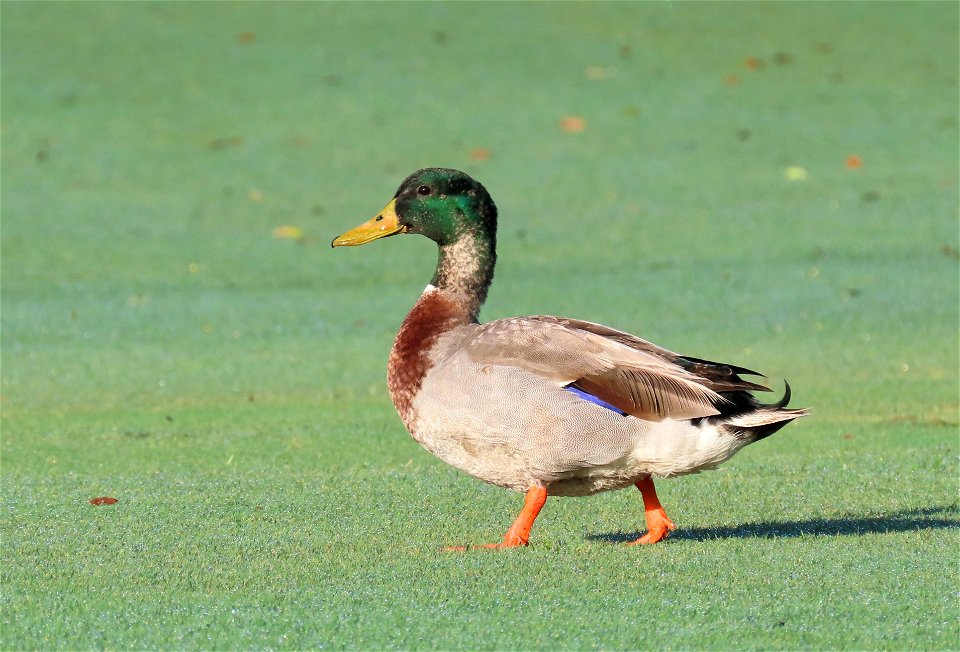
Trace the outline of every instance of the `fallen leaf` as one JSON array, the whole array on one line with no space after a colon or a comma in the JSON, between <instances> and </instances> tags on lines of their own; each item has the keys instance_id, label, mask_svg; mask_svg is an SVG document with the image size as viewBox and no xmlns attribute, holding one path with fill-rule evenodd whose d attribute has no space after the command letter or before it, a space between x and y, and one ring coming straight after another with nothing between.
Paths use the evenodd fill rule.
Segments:
<instances>
[{"instance_id":1,"label":"fallen leaf","mask_svg":"<svg viewBox=\"0 0 960 652\"><path fill-rule=\"evenodd\" d=\"M863 164L863 160L860 156L853 154L855 155L849 155L845 160L845 164L848 169L855 170L862 168Z\"/></svg>"},{"instance_id":2,"label":"fallen leaf","mask_svg":"<svg viewBox=\"0 0 960 652\"><path fill-rule=\"evenodd\" d=\"M744 62L745 68L752 70L757 70L764 67L765 63L763 60L756 57L748 57Z\"/></svg>"},{"instance_id":3,"label":"fallen leaf","mask_svg":"<svg viewBox=\"0 0 960 652\"><path fill-rule=\"evenodd\" d=\"M805 181L808 177L808 171L804 168L800 166L790 166L785 169L784 174L785 178L790 181Z\"/></svg>"},{"instance_id":4,"label":"fallen leaf","mask_svg":"<svg viewBox=\"0 0 960 652\"><path fill-rule=\"evenodd\" d=\"M272 234L274 238L283 239L298 239L303 237L302 231L299 227L287 225L280 226L273 229Z\"/></svg>"},{"instance_id":5,"label":"fallen leaf","mask_svg":"<svg viewBox=\"0 0 960 652\"><path fill-rule=\"evenodd\" d=\"M255 39L255 33L251 31L244 31L246 32L241 32L236 35L238 42L243 43L252 43Z\"/></svg>"},{"instance_id":6,"label":"fallen leaf","mask_svg":"<svg viewBox=\"0 0 960 652\"><path fill-rule=\"evenodd\" d=\"M740 77L735 74L728 74L724 76L724 83L730 86L737 86L740 82Z\"/></svg>"},{"instance_id":7,"label":"fallen leaf","mask_svg":"<svg viewBox=\"0 0 960 652\"><path fill-rule=\"evenodd\" d=\"M491 154L491 150L487 148L474 148L470 153L470 159L476 161L481 161L489 159Z\"/></svg>"},{"instance_id":8,"label":"fallen leaf","mask_svg":"<svg viewBox=\"0 0 960 652\"><path fill-rule=\"evenodd\" d=\"M580 116L566 116L560 120L560 126L563 131L567 133L582 133L586 128L586 120Z\"/></svg>"},{"instance_id":9,"label":"fallen leaf","mask_svg":"<svg viewBox=\"0 0 960 652\"><path fill-rule=\"evenodd\" d=\"M94 498L89 501L92 505L100 506L101 505L111 505L117 503L118 499L106 496Z\"/></svg>"}]
</instances>

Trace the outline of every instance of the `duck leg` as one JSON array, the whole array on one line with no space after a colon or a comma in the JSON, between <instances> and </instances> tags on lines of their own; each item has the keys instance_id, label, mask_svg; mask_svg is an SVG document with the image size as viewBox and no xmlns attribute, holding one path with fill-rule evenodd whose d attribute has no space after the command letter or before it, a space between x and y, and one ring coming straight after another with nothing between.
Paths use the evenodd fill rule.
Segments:
<instances>
[{"instance_id":1,"label":"duck leg","mask_svg":"<svg viewBox=\"0 0 960 652\"><path fill-rule=\"evenodd\" d=\"M524 546L528 545L530 531L535 520L547 499L547 489L542 486L532 486L525 495L524 505L520 513L505 535L503 542L499 544L488 544L482 547L489 548Z\"/></svg>"},{"instance_id":2,"label":"duck leg","mask_svg":"<svg viewBox=\"0 0 960 652\"><path fill-rule=\"evenodd\" d=\"M630 545L655 543L664 539L671 530L675 529L675 525L667 516L659 501L651 476L647 477L635 483L643 498L647 528L647 533L636 540L628 543Z\"/></svg>"},{"instance_id":3,"label":"duck leg","mask_svg":"<svg viewBox=\"0 0 960 652\"><path fill-rule=\"evenodd\" d=\"M506 533L502 542L495 544L488 544L469 547L493 549L524 546L528 544L531 527L547 499L547 488L542 486L532 486L525 495L524 505L519 515ZM468 546L449 546L444 550L453 551L462 551L467 550Z\"/></svg>"}]
</instances>

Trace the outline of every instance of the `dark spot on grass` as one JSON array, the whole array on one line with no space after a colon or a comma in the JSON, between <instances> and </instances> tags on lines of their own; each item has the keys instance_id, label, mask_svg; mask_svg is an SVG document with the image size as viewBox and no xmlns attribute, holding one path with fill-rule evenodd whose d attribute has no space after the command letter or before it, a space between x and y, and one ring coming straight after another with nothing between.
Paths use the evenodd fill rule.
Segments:
<instances>
[{"instance_id":1,"label":"dark spot on grass","mask_svg":"<svg viewBox=\"0 0 960 652\"><path fill-rule=\"evenodd\" d=\"M248 44L254 42L256 37L255 33L251 31L245 31L236 34L236 40L240 43L244 44Z\"/></svg>"},{"instance_id":2,"label":"dark spot on grass","mask_svg":"<svg viewBox=\"0 0 960 652\"><path fill-rule=\"evenodd\" d=\"M323 83L328 86L333 87L338 87L342 86L343 82L343 76L336 74L327 74L321 78Z\"/></svg>"},{"instance_id":3,"label":"dark spot on grass","mask_svg":"<svg viewBox=\"0 0 960 652\"><path fill-rule=\"evenodd\" d=\"M936 124L938 128L945 129L950 129L956 127L958 123L958 120L956 116L947 116L938 120Z\"/></svg>"},{"instance_id":4,"label":"dark spot on grass","mask_svg":"<svg viewBox=\"0 0 960 652\"><path fill-rule=\"evenodd\" d=\"M174 418L172 416L168 415L165 416L166 421L171 422L175 421L174 420Z\"/></svg>"},{"instance_id":5,"label":"dark spot on grass","mask_svg":"<svg viewBox=\"0 0 960 652\"><path fill-rule=\"evenodd\" d=\"M941 245L940 251L943 255L954 260L960 260L960 250L948 244Z\"/></svg>"},{"instance_id":6,"label":"dark spot on grass","mask_svg":"<svg viewBox=\"0 0 960 652\"><path fill-rule=\"evenodd\" d=\"M846 293L849 298L859 298L862 294L862 290L859 288L847 288Z\"/></svg>"},{"instance_id":7,"label":"dark spot on grass","mask_svg":"<svg viewBox=\"0 0 960 652\"><path fill-rule=\"evenodd\" d=\"M776 65L790 65L794 63L794 57L791 53L783 52L778 52L773 55L773 60Z\"/></svg>"},{"instance_id":8,"label":"dark spot on grass","mask_svg":"<svg viewBox=\"0 0 960 652\"><path fill-rule=\"evenodd\" d=\"M214 151L219 151L231 148L237 148L243 145L243 138L239 136L232 136L230 137L218 138L207 141L207 149Z\"/></svg>"},{"instance_id":9,"label":"dark spot on grass","mask_svg":"<svg viewBox=\"0 0 960 652\"><path fill-rule=\"evenodd\" d=\"M842 72L836 71L829 75L829 80L834 83L841 83L845 80L845 76Z\"/></svg>"},{"instance_id":10,"label":"dark spot on grass","mask_svg":"<svg viewBox=\"0 0 960 652\"><path fill-rule=\"evenodd\" d=\"M432 35L433 42L438 45L442 45L446 43L448 39L448 37L446 33L442 31L435 31Z\"/></svg>"},{"instance_id":11,"label":"dark spot on grass","mask_svg":"<svg viewBox=\"0 0 960 652\"><path fill-rule=\"evenodd\" d=\"M123 434L125 437L133 439L144 439L152 436L152 432L142 431L125 431Z\"/></svg>"},{"instance_id":12,"label":"dark spot on grass","mask_svg":"<svg viewBox=\"0 0 960 652\"><path fill-rule=\"evenodd\" d=\"M675 267L675 262L671 260L662 259L660 260L653 260L647 264L647 269L653 271L668 269Z\"/></svg>"},{"instance_id":13,"label":"dark spot on grass","mask_svg":"<svg viewBox=\"0 0 960 652\"><path fill-rule=\"evenodd\" d=\"M116 503L119 501L115 498L106 496L98 497L89 500L90 504L97 506L104 505L111 505Z\"/></svg>"},{"instance_id":14,"label":"dark spot on grass","mask_svg":"<svg viewBox=\"0 0 960 652\"><path fill-rule=\"evenodd\" d=\"M621 58L625 59L630 57L632 53L632 49L630 45L625 44L618 47L618 54Z\"/></svg>"},{"instance_id":15,"label":"dark spot on grass","mask_svg":"<svg viewBox=\"0 0 960 652\"><path fill-rule=\"evenodd\" d=\"M844 433L841 438L846 441L850 441L854 439L853 435L849 433Z\"/></svg>"},{"instance_id":16,"label":"dark spot on grass","mask_svg":"<svg viewBox=\"0 0 960 652\"><path fill-rule=\"evenodd\" d=\"M741 142L749 140L752 136L751 130L746 128L740 128L736 133L737 139L741 141Z\"/></svg>"},{"instance_id":17,"label":"dark spot on grass","mask_svg":"<svg viewBox=\"0 0 960 652\"><path fill-rule=\"evenodd\" d=\"M826 42L822 42L817 44L816 51L821 54L827 55L832 54L833 50L832 44Z\"/></svg>"},{"instance_id":18,"label":"dark spot on grass","mask_svg":"<svg viewBox=\"0 0 960 652\"><path fill-rule=\"evenodd\" d=\"M36 153L36 159L38 163L43 163L47 161L49 157L48 151L41 150Z\"/></svg>"},{"instance_id":19,"label":"dark spot on grass","mask_svg":"<svg viewBox=\"0 0 960 652\"><path fill-rule=\"evenodd\" d=\"M880 200L881 196L878 191L867 191L861 195L861 200L865 203L874 203Z\"/></svg>"},{"instance_id":20,"label":"dark spot on grass","mask_svg":"<svg viewBox=\"0 0 960 652\"><path fill-rule=\"evenodd\" d=\"M312 206L311 211L313 215L320 216L325 214L326 211L323 205L315 204L317 205Z\"/></svg>"},{"instance_id":21,"label":"dark spot on grass","mask_svg":"<svg viewBox=\"0 0 960 652\"><path fill-rule=\"evenodd\" d=\"M779 621L773 625L774 628L778 627L782 627L785 626L785 621L781 621L783 620Z\"/></svg>"}]
</instances>

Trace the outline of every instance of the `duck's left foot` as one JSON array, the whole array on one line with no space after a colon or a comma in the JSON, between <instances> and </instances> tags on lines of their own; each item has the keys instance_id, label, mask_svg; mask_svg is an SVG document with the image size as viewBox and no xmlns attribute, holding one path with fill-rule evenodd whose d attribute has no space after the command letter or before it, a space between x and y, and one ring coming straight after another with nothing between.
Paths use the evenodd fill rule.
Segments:
<instances>
[{"instance_id":1,"label":"duck's left foot","mask_svg":"<svg viewBox=\"0 0 960 652\"><path fill-rule=\"evenodd\" d=\"M532 525L547 499L547 491L545 487L535 486L529 489L525 497L524 506L520 514L508 530L502 542L500 543L475 546L448 546L443 548L444 551L462 552L472 549L497 549L527 546Z\"/></svg>"},{"instance_id":2,"label":"duck's left foot","mask_svg":"<svg viewBox=\"0 0 960 652\"><path fill-rule=\"evenodd\" d=\"M651 477L646 478L635 484L641 492L644 502L647 527L647 533L635 540L628 543L628 545L641 545L657 543L665 538L676 526L666 514L658 499Z\"/></svg>"},{"instance_id":3,"label":"duck's left foot","mask_svg":"<svg viewBox=\"0 0 960 652\"><path fill-rule=\"evenodd\" d=\"M675 524L666 516L665 512L661 509L658 513L647 512L647 533L634 541L628 542L628 545L640 545L657 543L667 537L670 532L676 528Z\"/></svg>"}]
</instances>

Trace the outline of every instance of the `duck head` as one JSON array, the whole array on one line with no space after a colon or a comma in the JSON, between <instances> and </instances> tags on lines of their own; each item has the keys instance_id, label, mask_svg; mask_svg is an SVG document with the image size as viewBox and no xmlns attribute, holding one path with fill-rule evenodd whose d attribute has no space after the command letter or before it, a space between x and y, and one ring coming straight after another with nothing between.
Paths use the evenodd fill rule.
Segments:
<instances>
[{"instance_id":1,"label":"duck head","mask_svg":"<svg viewBox=\"0 0 960 652\"><path fill-rule=\"evenodd\" d=\"M381 238L403 233L423 234L442 247L451 245L465 237L485 240L492 246L496 231L497 210L489 194L481 184L468 175L458 170L443 168L426 168L414 172L403 181L391 201L374 218L332 240L332 247L361 245Z\"/></svg>"}]
</instances>

